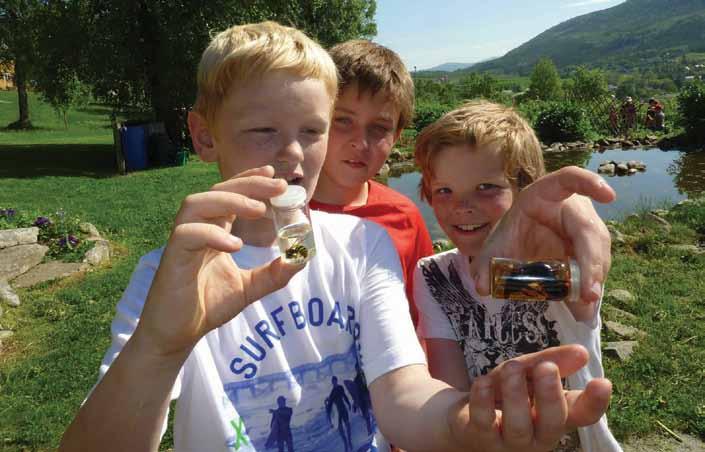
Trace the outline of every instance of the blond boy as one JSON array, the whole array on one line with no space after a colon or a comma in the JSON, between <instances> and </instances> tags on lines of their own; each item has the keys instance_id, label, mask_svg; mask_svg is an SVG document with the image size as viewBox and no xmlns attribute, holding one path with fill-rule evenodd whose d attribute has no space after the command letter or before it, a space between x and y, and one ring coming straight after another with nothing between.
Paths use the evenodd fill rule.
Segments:
<instances>
[{"instance_id":1,"label":"blond boy","mask_svg":"<svg viewBox=\"0 0 705 452\"><path fill-rule=\"evenodd\" d=\"M379 431L403 448L434 451L543 450L556 442L566 427L594 422L606 410L611 390L608 381L597 382L582 392L563 393L559 372L571 373L586 363L584 348L567 347L512 361L473 387L471 397L429 377L407 308L398 258L386 232L378 226L351 216L312 213L317 255L304 267L285 264L278 258L274 227L266 212L266 200L284 192L287 184L300 184L312 195L322 164L337 83L334 65L325 51L300 32L271 22L231 28L215 37L201 59L197 106L188 119L194 146L204 161L217 161L223 180L206 192L188 196L182 204L166 247L143 256L119 305L112 329L114 339L101 367L101 377L64 436L60 450L140 451L157 450L171 398L178 398L174 426L175 451L247 451L271 448L305 451L387 450ZM530 370L534 383L533 400L529 400L526 380ZM504 415L495 411L495 398L501 398ZM366 398L365 377L371 400Z\"/></svg>"},{"instance_id":2,"label":"blond boy","mask_svg":"<svg viewBox=\"0 0 705 452\"><path fill-rule=\"evenodd\" d=\"M412 320L416 326L418 316L413 300L412 276L418 259L433 254L433 245L420 211L410 199L373 179L385 162L403 130L411 123L414 107L414 87L412 78L398 55L388 48L366 40L352 40L334 46L329 52L338 69L339 79L339 92L333 114L326 157L311 205L312 208L332 213L344 213L373 221L385 228L399 253Z\"/></svg>"},{"instance_id":3,"label":"blond boy","mask_svg":"<svg viewBox=\"0 0 705 452\"><path fill-rule=\"evenodd\" d=\"M440 226L457 248L420 260L415 273L415 297L420 312L419 335L426 340L431 375L461 390L468 390L476 378L486 374L505 360L562 344L581 344L590 352L590 365L568 378L569 388L583 388L592 378L602 378L604 373L601 364L599 303L548 302L512 302L479 295L469 271L469 264L480 252L488 235L512 204L518 193L545 173L541 147L530 125L510 107L487 102L470 102L448 113L422 131L416 143L416 160L422 171L421 197L431 205ZM580 429L580 442L584 451L615 451L620 449L608 429L604 416L599 424Z\"/></svg>"}]
</instances>

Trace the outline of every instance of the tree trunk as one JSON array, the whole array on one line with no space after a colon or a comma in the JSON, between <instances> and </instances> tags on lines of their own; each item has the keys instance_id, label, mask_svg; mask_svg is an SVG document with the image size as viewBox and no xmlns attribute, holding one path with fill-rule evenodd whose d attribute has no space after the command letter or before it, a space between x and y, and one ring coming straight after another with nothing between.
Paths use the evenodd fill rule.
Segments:
<instances>
[{"instance_id":1,"label":"tree trunk","mask_svg":"<svg viewBox=\"0 0 705 452\"><path fill-rule=\"evenodd\" d=\"M27 83L24 62L20 59L15 60L15 83L18 94L19 120L8 125L8 128L15 129L27 129L32 127L29 117L29 112L27 88Z\"/></svg>"}]
</instances>

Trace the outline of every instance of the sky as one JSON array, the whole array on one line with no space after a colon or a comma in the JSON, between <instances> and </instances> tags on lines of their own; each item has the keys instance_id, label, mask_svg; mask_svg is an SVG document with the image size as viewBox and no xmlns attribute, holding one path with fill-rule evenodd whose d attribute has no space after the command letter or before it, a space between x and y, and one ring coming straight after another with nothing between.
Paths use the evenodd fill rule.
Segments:
<instances>
[{"instance_id":1,"label":"sky","mask_svg":"<svg viewBox=\"0 0 705 452\"><path fill-rule=\"evenodd\" d=\"M574 17L614 6L624 2L623 0L377 0L376 20L378 31L375 41L392 49L400 55L409 69L426 69L448 62L470 63L501 56L549 28Z\"/></svg>"}]
</instances>

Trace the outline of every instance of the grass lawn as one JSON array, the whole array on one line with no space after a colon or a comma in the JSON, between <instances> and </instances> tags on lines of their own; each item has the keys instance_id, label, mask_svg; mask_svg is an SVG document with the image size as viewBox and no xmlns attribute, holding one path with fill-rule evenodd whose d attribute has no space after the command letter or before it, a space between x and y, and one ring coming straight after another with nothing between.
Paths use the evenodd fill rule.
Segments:
<instances>
[{"instance_id":1,"label":"grass lawn","mask_svg":"<svg viewBox=\"0 0 705 452\"><path fill-rule=\"evenodd\" d=\"M163 244L180 201L186 194L206 189L219 179L215 167L192 161L187 166L150 170L123 176L114 176L111 135L105 109L98 107L69 112L70 128L66 130L50 109L32 97L32 121L40 129L28 132L10 132L0 129L0 208L12 207L30 212L51 213L61 208L96 225L118 248L111 265L83 276L18 292L24 303L18 308L5 308L0 324L17 332L0 354L0 451L53 450L84 397L95 382L98 366L109 343L109 328L115 306L140 255ZM625 288L635 295L636 302L612 305L637 315L636 321L626 322L643 330L648 334L627 363L605 359L606 374L614 382L615 392L609 415L611 427L619 439L662 431L657 421L675 430L705 439L705 256L671 251L671 243L692 243L705 236L705 202L675 211L668 218L674 225L670 233L662 233L658 226L637 218L618 226L629 237L626 245L617 248L607 289ZM15 93L0 92L0 128L16 119Z\"/></svg>"}]
</instances>

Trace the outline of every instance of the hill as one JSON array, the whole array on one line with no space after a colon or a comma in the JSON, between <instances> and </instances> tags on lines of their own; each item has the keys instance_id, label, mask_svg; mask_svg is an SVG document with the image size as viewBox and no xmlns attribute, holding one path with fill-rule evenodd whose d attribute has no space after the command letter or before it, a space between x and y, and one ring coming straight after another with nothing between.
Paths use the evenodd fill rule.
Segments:
<instances>
[{"instance_id":1,"label":"hill","mask_svg":"<svg viewBox=\"0 0 705 452\"><path fill-rule=\"evenodd\" d=\"M471 71L492 71L525 75L529 73L538 59L543 56L551 58L560 70L564 70L577 65L585 65L612 70L625 71L643 67L693 52L705 52L705 0L628 0L620 5L574 18L549 29L500 58L472 66Z\"/></svg>"},{"instance_id":2,"label":"hill","mask_svg":"<svg viewBox=\"0 0 705 452\"><path fill-rule=\"evenodd\" d=\"M449 62L427 69L422 70L425 72L452 72L457 70L464 69L471 67L477 63L461 63Z\"/></svg>"}]
</instances>

